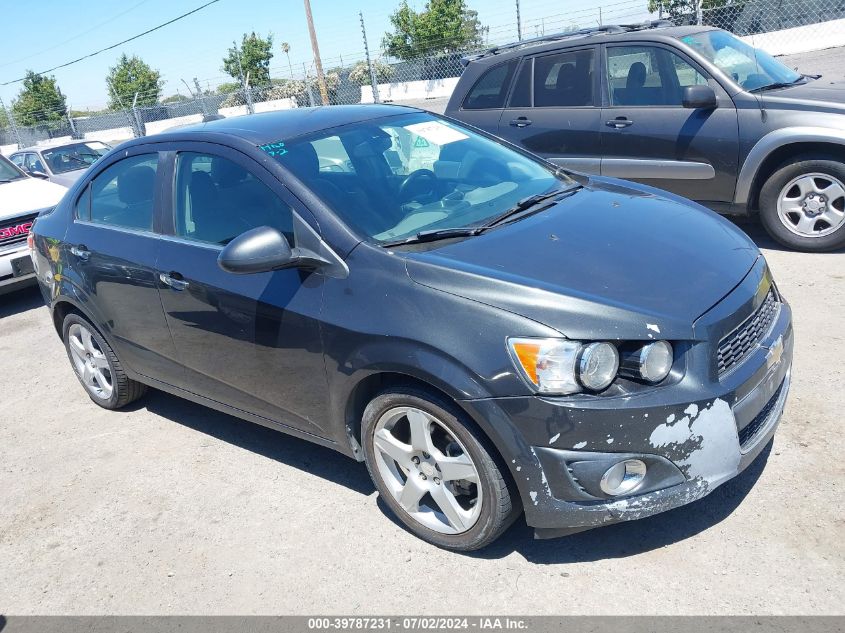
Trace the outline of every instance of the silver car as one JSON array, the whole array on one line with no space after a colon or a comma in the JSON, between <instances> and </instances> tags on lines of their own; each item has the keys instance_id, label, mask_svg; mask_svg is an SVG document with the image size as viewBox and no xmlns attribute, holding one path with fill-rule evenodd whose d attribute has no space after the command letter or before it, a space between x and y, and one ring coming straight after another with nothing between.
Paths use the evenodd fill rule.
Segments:
<instances>
[{"instance_id":1,"label":"silver car","mask_svg":"<svg viewBox=\"0 0 845 633\"><path fill-rule=\"evenodd\" d=\"M37 146L23 149L10 155L10 160L33 177L40 178L68 187L74 183L85 171L92 164L111 149L110 145L97 141L72 141L59 144Z\"/></svg>"}]
</instances>

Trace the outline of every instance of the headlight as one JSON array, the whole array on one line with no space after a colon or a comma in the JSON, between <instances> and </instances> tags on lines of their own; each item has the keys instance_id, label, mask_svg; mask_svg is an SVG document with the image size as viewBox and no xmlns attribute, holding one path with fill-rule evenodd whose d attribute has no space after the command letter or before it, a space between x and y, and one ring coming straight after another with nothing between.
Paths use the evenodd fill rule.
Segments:
<instances>
[{"instance_id":1,"label":"headlight","mask_svg":"<svg viewBox=\"0 0 845 633\"><path fill-rule=\"evenodd\" d=\"M580 382L587 388L594 391L601 391L608 387L616 376L619 366L619 356L616 347L609 343L601 342L599 343L592 343L584 347L579 356L578 375Z\"/></svg>"},{"instance_id":2,"label":"headlight","mask_svg":"<svg viewBox=\"0 0 845 633\"><path fill-rule=\"evenodd\" d=\"M584 343L562 339L513 338L508 340L509 347L515 362L528 382L534 386L539 393L563 395L579 392L584 387L591 390L598 391L605 389L615 378L619 363L619 357L615 347L609 343Z\"/></svg>"},{"instance_id":3,"label":"headlight","mask_svg":"<svg viewBox=\"0 0 845 633\"><path fill-rule=\"evenodd\" d=\"M662 340L646 344L634 350L623 353L621 363L620 374L632 378L644 380L650 383L658 383L665 379L671 371L674 358L672 345L668 342Z\"/></svg>"}]
</instances>

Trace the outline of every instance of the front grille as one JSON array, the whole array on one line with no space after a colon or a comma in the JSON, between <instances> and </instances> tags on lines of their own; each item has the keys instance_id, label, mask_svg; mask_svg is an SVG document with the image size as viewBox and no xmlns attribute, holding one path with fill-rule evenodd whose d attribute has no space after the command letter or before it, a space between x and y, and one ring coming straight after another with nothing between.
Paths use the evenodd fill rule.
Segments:
<instances>
[{"instance_id":1,"label":"front grille","mask_svg":"<svg viewBox=\"0 0 845 633\"><path fill-rule=\"evenodd\" d=\"M744 449L753 444L759 434L767 425L770 416L780 397L786 383L785 379L771 398L753 420L739 432L739 439L741 448Z\"/></svg>"},{"instance_id":2,"label":"front grille","mask_svg":"<svg viewBox=\"0 0 845 633\"><path fill-rule=\"evenodd\" d=\"M726 373L746 359L767 334L779 310L779 303L775 295L774 287L772 287L763 302L755 312L719 342L717 357L717 368L720 376Z\"/></svg>"},{"instance_id":3,"label":"front grille","mask_svg":"<svg viewBox=\"0 0 845 633\"><path fill-rule=\"evenodd\" d=\"M38 213L33 213L11 219L0 220L0 247L26 240L32 224L38 215Z\"/></svg>"}]
</instances>

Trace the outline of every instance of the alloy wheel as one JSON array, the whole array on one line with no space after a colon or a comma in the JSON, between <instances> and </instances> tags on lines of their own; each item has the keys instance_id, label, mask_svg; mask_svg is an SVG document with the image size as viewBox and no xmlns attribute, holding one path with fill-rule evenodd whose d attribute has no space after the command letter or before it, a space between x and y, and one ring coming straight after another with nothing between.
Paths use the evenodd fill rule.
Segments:
<instances>
[{"instance_id":1,"label":"alloy wheel","mask_svg":"<svg viewBox=\"0 0 845 633\"><path fill-rule=\"evenodd\" d=\"M792 232L803 237L821 237L833 233L845 223L845 185L838 179L823 173L808 173L793 179L783 187L778 198L778 216L783 225Z\"/></svg>"},{"instance_id":2,"label":"alloy wheel","mask_svg":"<svg viewBox=\"0 0 845 633\"><path fill-rule=\"evenodd\" d=\"M73 363L83 385L92 395L101 400L108 400L113 394L113 381L110 366L108 360L89 329L78 323L73 323L68 330L68 346Z\"/></svg>"},{"instance_id":3,"label":"alloy wheel","mask_svg":"<svg viewBox=\"0 0 845 633\"><path fill-rule=\"evenodd\" d=\"M425 411L414 407L396 407L385 412L378 420L375 426L373 440L376 463L380 476L398 504L408 515L427 528L443 534L459 534L472 528L478 520L482 503L481 484L478 470L466 448L444 423Z\"/></svg>"}]
</instances>

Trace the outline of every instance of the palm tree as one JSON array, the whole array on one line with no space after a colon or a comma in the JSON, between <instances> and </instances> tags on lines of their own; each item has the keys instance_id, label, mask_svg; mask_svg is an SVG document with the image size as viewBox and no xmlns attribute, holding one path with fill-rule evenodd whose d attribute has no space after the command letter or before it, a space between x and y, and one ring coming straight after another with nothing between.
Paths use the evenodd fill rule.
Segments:
<instances>
[{"instance_id":1,"label":"palm tree","mask_svg":"<svg viewBox=\"0 0 845 633\"><path fill-rule=\"evenodd\" d=\"M292 80L293 78L293 72L292 67L289 56L290 46L288 42L281 42L281 48L285 55L286 55L289 66L290 74Z\"/></svg>"}]
</instances>

